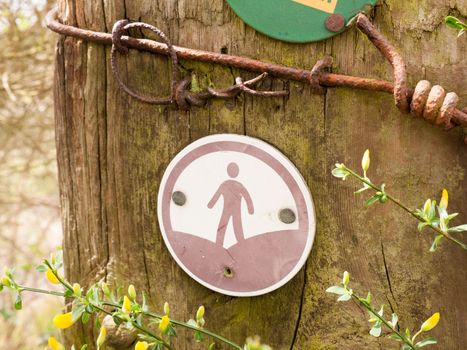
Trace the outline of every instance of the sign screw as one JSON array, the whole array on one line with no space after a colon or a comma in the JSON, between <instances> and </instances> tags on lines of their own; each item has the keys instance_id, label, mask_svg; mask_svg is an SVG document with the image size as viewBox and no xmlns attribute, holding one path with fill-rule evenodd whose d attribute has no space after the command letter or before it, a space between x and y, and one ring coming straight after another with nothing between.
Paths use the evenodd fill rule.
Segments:
<instances>
[{"instance_id":1,"label":"sign screw","mask_svg":"<svg viewBox=\"0 0 467 350\"><path fill-rule=\"evenodd\" d=\"M343 15L339 14L330 14L332 15L328 16L325 22L326 29L332 32L339 32L344 28L345 24L345 19Z\"/></svg>"},{"instance_id":2,"label":"sign screw","mask_svg":"<svg viewBox=\"0 0 467 350\"><path fill-rule=\"evenodd\" d=\"M279 218L283 223L290 224L296 221L296 216L292 209L286 208L279 211Z\"/></svg>"},{"instance_id":3,"label":"sign screw","mask_svg":"<svg viewBox=\"0 0 467 350\"><path fill-rule=\"evenodd\" d=\"M228 266L224 267L224 276L228 278L233 278L234 274L233 270L229 267Z\"/></svg>"},{"instance_id":4,"label":"sign screw","mask_svg":"<svg viewBox=\"0 0 467 350\"><path fill-rule=\"evenodd\" d=\"M172 199L175 204L179 206L183 206L186 202L186 197L184 193L180 191L174 191L172 195Z\"/></svg>"}]
</instances>

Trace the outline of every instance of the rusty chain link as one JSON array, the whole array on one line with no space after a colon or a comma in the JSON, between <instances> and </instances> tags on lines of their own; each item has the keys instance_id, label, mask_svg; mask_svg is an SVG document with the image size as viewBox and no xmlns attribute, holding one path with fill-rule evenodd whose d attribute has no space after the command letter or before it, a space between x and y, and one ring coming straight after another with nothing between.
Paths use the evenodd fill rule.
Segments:
<instances>
[{"instance_id":1,"label":"rusty chain link","mask_svg":"<svg viewBox=\"0 0 467 350\"><path fill-rule=\"evenodd\" d=\"M317 93L324 93L327 87L344 87L393 93L396 105L402 113L411 113L413 116L423 118L431 123L448 130L457 125L467 128L467 109L461 110L457 108L459 97L455 92L447 92L439 85L432 86L430 82L423 80L418 83L413 91L407 88L407 75L404 59L380 32L373 25L364 14L358 14L356 22L357 26L369 39L394 68L394 82L331 73L326 71L332 64L332 57L327 57L317 62L311 71L263 62L248 58L174 46L161 30L149 24L124 20L117 21L113 27L112 34L87 30L62 24L58 19L58 12L55 8L45 17L48 28L60 34L98 43L112 45L111 54L111 65L114 76L121 88L131 96L145 103L164 105L176 105L182 109L188 109L192 106L203 106L210 98L232 98L242 93L265 97L286 96L289 91L265 91L253 89L256 85L270 75L281 78L309 83ZM155 98L144 96L132 90L122 81L117 62L116 53L126 54L130 48L137 49L170 56L172 66L171 88L169 97ZM214 63L260 73L257 77L247 81L238 76L235 80L235 85L222 90L216 90L210 87L200 92L190 92L191 77L180 78L178 58ZM161 37L162 43L153 40L133 38L125 34L132 28L148 29Z\"/></svg>"}]
</instances>

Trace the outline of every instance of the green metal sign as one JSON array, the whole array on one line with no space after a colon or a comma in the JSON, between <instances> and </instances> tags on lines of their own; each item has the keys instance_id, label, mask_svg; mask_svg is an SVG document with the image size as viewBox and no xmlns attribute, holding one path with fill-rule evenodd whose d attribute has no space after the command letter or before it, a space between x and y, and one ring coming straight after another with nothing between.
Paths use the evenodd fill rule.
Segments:
<instances>
[{"instance_id":1,"label":"green metal sign","mask_svg":"<svg viewBox=\"0 0 467 350\"><path fill-rule=\"evenodd\" d=\"M341 32L345 29L346 24L366 6L375 4L377 0L226 0L232 8L247 24L266 35L280 40L299 43L317 41L326 39Z\"/></svg>"}]
</instances>

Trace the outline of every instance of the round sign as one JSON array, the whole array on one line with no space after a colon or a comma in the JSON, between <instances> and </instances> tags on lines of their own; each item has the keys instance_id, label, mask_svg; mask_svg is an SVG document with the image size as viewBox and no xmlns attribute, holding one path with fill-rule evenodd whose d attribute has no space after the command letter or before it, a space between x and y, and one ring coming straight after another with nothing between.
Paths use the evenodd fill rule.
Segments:
<instances>
[{"instance_id":1,"label":"round sign","mask_svg":"<svg viewBox=\"0 0 467 350\"><path fill-rule=\"evenodd\" d=\"M239 135L221 134L202 138L184 148L170 163L163 176L158 197L158 218L164 240L173 258L194 280L215 291L232 296L256 296L273 291L288 282L303 266L310 252L313 243L315 230L315 217L312 199L305 182L296 168L283 154L269 144L254 138Z\"/></svg>"},{"instance_id":2,"label":"round sign","mask_svg":"<svg viewBox=\"0 0 467 350\"><path fill-rule=\"evenodd\" d=\"M377 0L227 0L234 11L250 26L266 35L280 40L299 43L317 41L326 39L344 30L346 24L366 6L375 4Z\"/></svg>"}]
</instances>

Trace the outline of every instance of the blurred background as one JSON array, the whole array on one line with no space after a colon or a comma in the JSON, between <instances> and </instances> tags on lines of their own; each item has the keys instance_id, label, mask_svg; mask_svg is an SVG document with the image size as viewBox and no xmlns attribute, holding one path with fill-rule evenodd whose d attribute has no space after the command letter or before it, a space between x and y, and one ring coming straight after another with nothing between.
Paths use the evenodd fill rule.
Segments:
<instances>
[{"instance_id":1,"label":"blurred background","mask_svg":"<svg viewBox=\"0 0 467 350\"><path fill-rule=\"evenodd\" d=\"M53 288L35 268L38 264L61 244L61 231L58 201L59 200L55 151L53 107L53 54L55 35L46 29L43 22L45 14L53 6L54 0L0 0L0 223L0 266L16 267L17 282L26 285ZM41 296L24 293L24 310L14 311L12 293L0 293L0 349L45 349L48 336L56 332L50 323L53 316L61 310L61 299L49 296Z\"/></svg>"}]
</instances>

